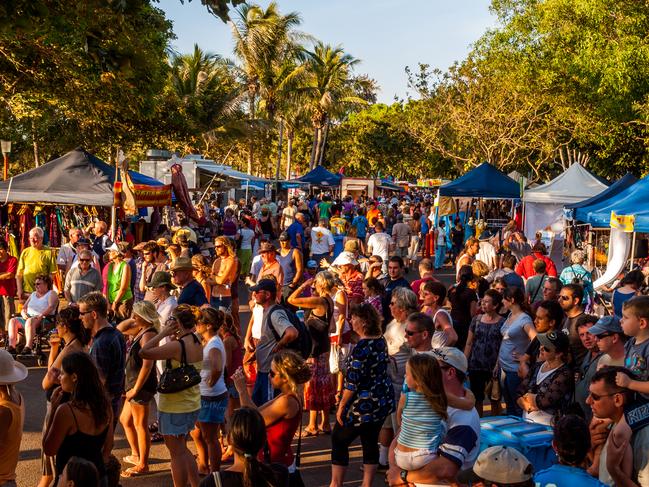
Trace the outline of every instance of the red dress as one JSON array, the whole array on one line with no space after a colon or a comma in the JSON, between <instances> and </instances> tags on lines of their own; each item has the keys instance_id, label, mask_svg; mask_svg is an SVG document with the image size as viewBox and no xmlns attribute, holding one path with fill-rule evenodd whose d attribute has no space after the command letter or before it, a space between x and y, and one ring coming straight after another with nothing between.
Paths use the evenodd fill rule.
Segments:
<instances>
[{"instance_id":1,"label":"red dress","mask_svg":"<svg viewBox=\"0 0 649 487\"><path fill-rule=\"evenodd\" d=\"M302 409L300 404L299 412L291 419L284 418L266 428L268 448L270 453L270 463L279 463L288 467L292 465L293 461L293 453L291 449L291 443L296 432L302 420ZM259 459L263 461L263 452L261 452ZM290 397L299 402L296 396L292 395Z\"/></svg>"}]
</instances>

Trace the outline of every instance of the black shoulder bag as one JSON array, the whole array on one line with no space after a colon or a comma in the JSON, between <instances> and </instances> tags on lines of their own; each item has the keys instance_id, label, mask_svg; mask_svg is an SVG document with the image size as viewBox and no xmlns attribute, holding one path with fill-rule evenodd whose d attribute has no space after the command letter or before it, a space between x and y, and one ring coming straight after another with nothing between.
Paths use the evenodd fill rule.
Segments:
<instances>
[{"instance_id":1,"label":"black shoulder bag","mask_svg":"<svg viewBox=\"0 0 649 487\"><path fill-rule=\"evenodd\" d=\"M200 374L192 364L188 364L186 354L185 345L181 337L179 341L181 348L181 366L177 368L171 368L171 360L167 359L165 369L161 375L157 390L160 393L168 394L182 391L199 384L201 380ZM193 340L197 340L195 336Z\"/></svg>"}]
</instances>

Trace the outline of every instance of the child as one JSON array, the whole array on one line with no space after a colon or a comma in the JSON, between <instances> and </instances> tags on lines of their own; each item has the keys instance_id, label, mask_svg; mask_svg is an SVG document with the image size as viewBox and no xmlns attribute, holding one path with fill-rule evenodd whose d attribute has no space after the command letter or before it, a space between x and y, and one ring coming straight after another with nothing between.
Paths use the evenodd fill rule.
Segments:
<instances>
[{"instance_id":1,"label":"child","mask_svg":"<svg viewBox=\"0 0 649 487\"><path fill-rule=\"evenodd\" d=\"M427 354L418 354L411 357L406 364L405 380L403 390L398 404L397 415L400 430L395 451L395 462L401 469L410 471L420 469L436 457L436 452L446 429L445 421L447 417L447 399L443 385L441 371L436 359Z\"/></svg>"}]
</instances>

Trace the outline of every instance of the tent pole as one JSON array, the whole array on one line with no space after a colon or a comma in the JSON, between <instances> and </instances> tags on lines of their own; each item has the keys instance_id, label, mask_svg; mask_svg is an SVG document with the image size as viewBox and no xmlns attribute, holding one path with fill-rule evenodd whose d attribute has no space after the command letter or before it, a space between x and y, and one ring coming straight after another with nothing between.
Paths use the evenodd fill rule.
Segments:
<instances>
[{"instance_id":1,"label":"tent pole","mask_svg":"<svg viewBox=\"0 0 649 487\"><path fill-rule=\"evenodd\" d=\"M248 199L249 187L249 183L250 179L246 180L246 187L245 194L246 204L248 204Z\"/></svg>"},{"instance_id":2,"label":"tent pole","mask_svg":"<svg viewBox=\"0 0 649 487\"><path fill-rule=\"evenodd\" d=\"M116 242L117 213L117 208L115 205L113 197L113 204L111 208L111 216L110 235L112 240ZM117 150L118 155L115 160L115 178L113 186L113 192L115 187L115 183L117 182L120 169L119 166L119 154L120 148L118 145Z\"/></svg>"},{"instance_id":3,"label":"tent pole","mask_svg":"<svg viewBox=\"0 0 649 487\"><path fill-rule=\"evenodd\" d=\"M636 232L634 231L633 233L631 250L629 268L630 271L633 270L634 258L635 252L636 236Z\"/></svg>"}]
</instances>

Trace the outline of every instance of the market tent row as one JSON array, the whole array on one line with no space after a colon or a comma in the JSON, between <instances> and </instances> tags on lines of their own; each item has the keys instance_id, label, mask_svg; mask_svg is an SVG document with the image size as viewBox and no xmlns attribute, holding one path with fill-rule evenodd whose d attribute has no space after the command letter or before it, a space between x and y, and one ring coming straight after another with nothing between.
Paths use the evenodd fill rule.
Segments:
<instances>
[{"instance_id":1,"label":"market tent row","mask_svg":"<svg viewBox=\"0 0 649 487\"><path fill-rule=\"evenodd\" d=\"M588 207L581 208L577 210L577 216L579 220L589 224L595 228L609 228L611 221L611 213L614 212L619 216L634 216L634 231L637 232L649 233L649 176L646 176L630 186L610 198Z\"/></svg>"},{"instance_id":2,"label":"market tent row","mask_svg":"<svg viewBox=\"0 0 649 487\"><path fill-rule=\"evenodd\" d=\"M296 180L303 183L307 183L314 186L339 186L341 182L342 176L331 172L322 166L318 165L308 173Z\"/></svg>"},{"instance_id":3,"label":"market tent row","mask_svg":"<svg viewBox=\"0 0 649 487\"><path fill-rule=\"evenodd\" d=\"M32 202L58 204L66 204L109 207L114 205L114 187L116 168L106 163L82 148L77 148L60 157L19 175L13 176L8 180L0 182L0 201L5 203L13 202L28 203ZM160 188L167 192L169 202L171 189L157 180L129 169L129 175L133 184Z\"/></svg>"},{"instance_id":4,"label":"market tent row","mask_svg":"<svg viewBox=\"0 0 649 487\"><path fill-rule=\"evenodd\" d=\"M520 197L520 188L518 183L488 163L484 162L459 178L440 187L438 192L442 196L476 198L509 199L516 199Z\"/></svg>"},{"instance_id":5,"label":"market tent row","mask_svg":"<svg viewBox=\"0 0 649 487\"><path fill-rule=\"evenodd\" d=\"M607 189L608 185L588 171L579 162L571 165L568 169L554 179L547 183L525 191L522 198L524 205L524 232L529 237L533 236L538 231L549 229L556 235L563 235L564 229L564 205L581 202L599 194Z\"/></svg>"}]
</instances>

